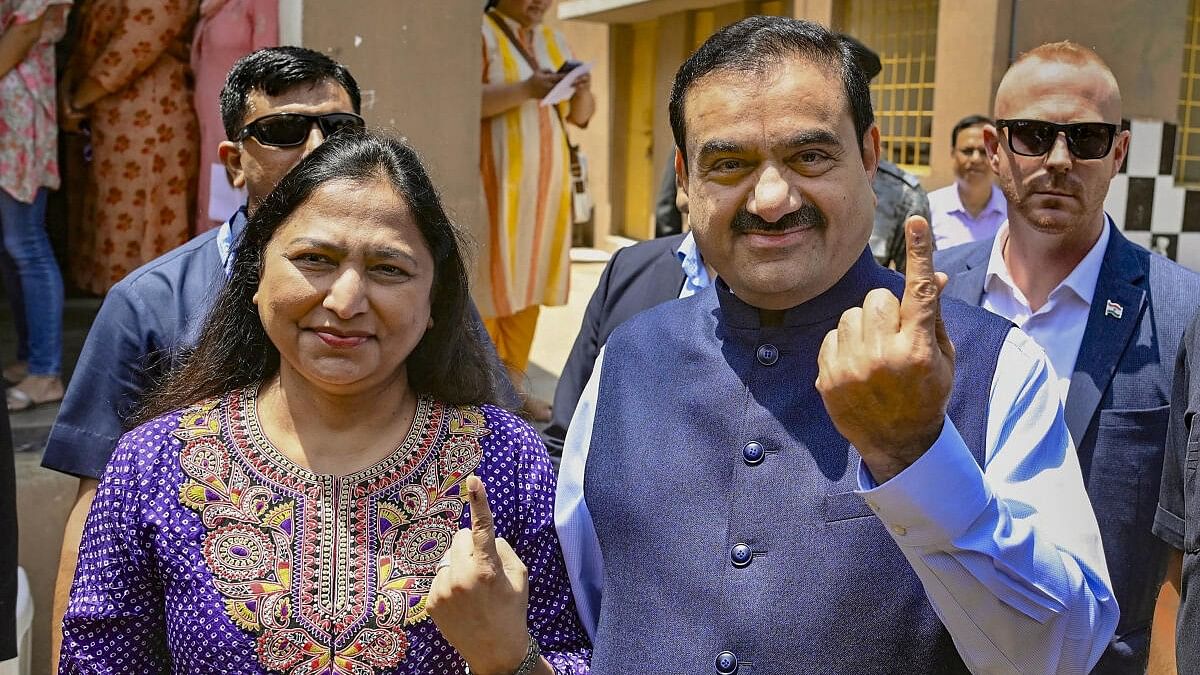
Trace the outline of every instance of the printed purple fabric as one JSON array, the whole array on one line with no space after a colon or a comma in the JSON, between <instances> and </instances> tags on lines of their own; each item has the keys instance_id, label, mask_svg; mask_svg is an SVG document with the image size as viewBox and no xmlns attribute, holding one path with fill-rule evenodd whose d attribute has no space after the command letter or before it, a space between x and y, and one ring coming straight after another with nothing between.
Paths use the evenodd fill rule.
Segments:
<instances>
[{"instance_id":1,"label":"printed purple fabric","mask_svg":"<svg viewBox=\"0 0 1200 675\"><path fill-rule=\"evenodd\" d=\"M530 571L529 627L556 673L587 673L591 650L576 613L553 524L554 473L537 433L517 417L495 407L455 407L422 398L409 435L395 453L375 465L346 476L317 475L286 459L263 434L256 415L253 387L152 421L123 436L106 470L85 528L78 566L64 623L60 673L280 673L288 675L432 675L465 672L465 663L443 639L424 608L436 566L457 529L470 524L463 481L474 472L486 484L498 535L507 538Z\"/></svg>"}]
</instances>

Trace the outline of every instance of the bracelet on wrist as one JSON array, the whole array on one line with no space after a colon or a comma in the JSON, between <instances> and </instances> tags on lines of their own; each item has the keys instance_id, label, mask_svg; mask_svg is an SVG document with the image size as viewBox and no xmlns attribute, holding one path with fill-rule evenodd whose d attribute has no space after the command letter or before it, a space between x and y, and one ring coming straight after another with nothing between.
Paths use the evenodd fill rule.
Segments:
<instances>
[{"instance_id":1,"label":"bracelet on wrist","mask_svg":"<svg viewBox=\"0 0 1200 675\"><path fill-rule=\"evenodd\" d=\"M540 647L535 638L530 633L529 642L526 655L512 675L531 675L539 662L541 654ZM472 671L468 664L466 671L467 675L471 675Z\"/></svg>"},{"instance_id":2,"label":"bracelet on wrist","mask_svg":"<svg viewBox=\"0 0 1200 675\"><path fill-rule=\"evenodd\" d=\"M512 675L531 675L540 659L540 647L535 638L530 633L528 650L524 659Z\"/></svg>"}]
</instances>

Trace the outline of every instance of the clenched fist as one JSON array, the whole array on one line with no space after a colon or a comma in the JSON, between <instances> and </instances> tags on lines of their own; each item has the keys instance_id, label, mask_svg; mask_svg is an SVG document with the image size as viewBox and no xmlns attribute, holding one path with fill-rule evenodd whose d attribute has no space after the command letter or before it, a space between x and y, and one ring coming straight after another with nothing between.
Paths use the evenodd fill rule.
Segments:
<instances>
[{"instance_id":1,"label":"clenched fist","mask_svg":"<svg viewBox=\"0 0 1200 675\"><path fill-rule=\"evenodd\" d=\"M876 289L867 294L862 307L845 311L837 328L826 335L818 357L819 373L816 385L836 429L855 446L876 482L882 484L919 459L932 445L941 433L954 376L954 348L946 333L940 314L940 294L948 278L933 269L933 237L927 221L915 215L905 222L907 253L906 281L903 296L899 301L890 290Z\"/></svg>"}]
</instances>

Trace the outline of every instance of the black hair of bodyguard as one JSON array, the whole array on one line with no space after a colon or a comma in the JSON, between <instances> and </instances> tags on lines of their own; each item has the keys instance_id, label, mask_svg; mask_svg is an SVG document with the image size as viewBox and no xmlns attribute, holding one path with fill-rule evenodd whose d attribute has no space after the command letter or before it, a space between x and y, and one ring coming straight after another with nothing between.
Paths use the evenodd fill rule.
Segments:
<instances>
[{"instance_id":1,"label":"black hair of bodyguard","mask_svg":"<svg viewBox=\"0 0 1200 675\"><path fill-rule=\"evenodd\" d=\"M219 96L222 123L228 139L234 140L243 127L250 95L254 91L259 91L274 97L299 85L313 85L324 80L332 80L342 87L349 96L355 113L361 113L361 94L357 83L347 68L320 52L297 46L265 47L239 59L230 70Z\"/></svg>"},{"instance_id":2,"label":"black hair of bodyguard","mask_svg":"<svg viewBox=\"0 0 1200 675\"><path fill-rule=\"evenodd\" d=\"M696 82L705 76L718 71L731 71L751 74L763 72L787 58L800 57L816 65L829 67L840 75L860 147L864 135L874 121L868 82L850 51L839 36L816 23L798 19L768 16L752 16L725 27L715 33L692 54L677 71L670 96L669 115L675 143L687 161L686 132L684 104L687 93Z\"/></svg>"},{"instance_id":3,"label":"black hair of bodyguard","mask_svg":"<svg viewBox=\"0 0 1200 675\"><path fill-rule=\"evenodd\" d=\"M196 346L183 356L178 367L143 399L143 406L129 426L136 426L159 416L244 387L266 381L279 371L280 356L263 327L253 297L258 290L266 247L276 232L319 188L334 181L352 184L339 192L347 201L361 197L353 185L385 180L408 206L434 261L430 327L405 361L409 385L418 393L455 406L497 403L496 373L481 334L470 320L468 278L462 236L445 212L435 188L415 151L403 142L371 131L346 129L331 136L290 172L248 220L237 248L232 273L205 322Z\"/></svg>"}]
</instances>

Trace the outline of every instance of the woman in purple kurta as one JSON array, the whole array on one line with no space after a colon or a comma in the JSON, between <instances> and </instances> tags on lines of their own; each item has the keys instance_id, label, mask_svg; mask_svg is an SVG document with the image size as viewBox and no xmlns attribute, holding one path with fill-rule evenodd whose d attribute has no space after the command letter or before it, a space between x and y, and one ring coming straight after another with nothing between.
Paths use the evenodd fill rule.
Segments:
<instances>
[{"instance_id":1,"label":"woman in purple kurta","mask_svg":"<svg viewBox=\"0 0 1200 675\"><path fill-rule=\"evenodd\" d=\"M463 630L430 607L430 593L445 564L453 539L472 524L466 487L472 474L483 481L498 537L504 538L528 571L526 622L530 655L519 673L587 673L590 647L577 617L553 525L554 473L539 437L523 420L481 399L493 398L494 368L479 358L478 337L462 336L465 294L446 301L447 288L463 277L456 245L446 249L420 200L433 193L415 159L401 170L386 165L412 152L398 142L373 135L337 133L302 162L250 220L229 286L222 292L195 353L150 402L140 426L123 436L103 477L88 519L64 627L60 673L263 673L357 675L462 673L493 656L472 649L494 635L465 640ZM428 318L416 311L420 342L402 361L398 378L386 378L374 400L384 400L397 379L412 389L411 421L380 457L344 472L319 471L273 422L280 410L297 414L301 392L335 396L342 389L326 386L335 375L352 384L366 353L387 360L386 350L362 352L373 339L390 348L408 323L411 302L392 306L372 285L402 293L422 275L410 269L401 283L394 265L371 262L348 276L336 270L355 268L353 252L340 262L305 253L276 263L273 232L295 233L306 212L346 194L371 196L388 170L408 204L437 268ZM300 301L276 290L312 292L329 271L337 281L311 308L297 314L298 341L290 344L277 314ZM297 261L305 285L289 287L274 270ZM304 239L337 237L323 211ZM341 311L348 283L365 289L354 311ZM325 345L306 332L316 316L333 335ZM322 182L342 176L362 189L322 191ZM481 615L494 615L482 601L466 608ZM224 381L223 394L196 396ZM353 251L356 234L340 242ZM256 323L262 335L246 337Z\"/></svg>"}]
</instances>

